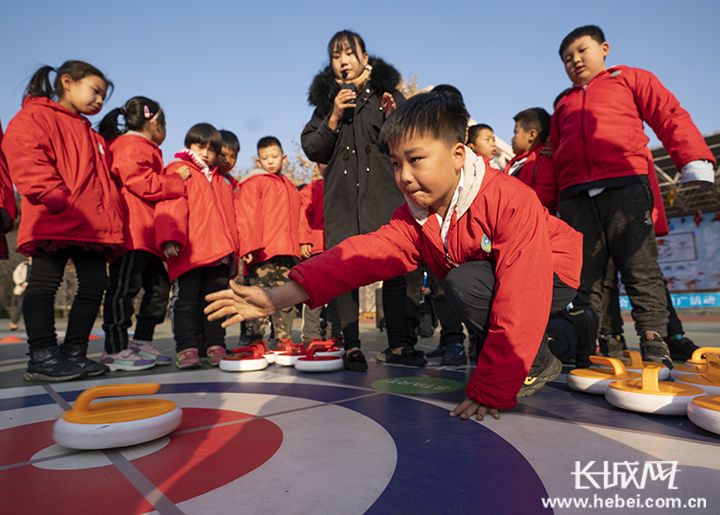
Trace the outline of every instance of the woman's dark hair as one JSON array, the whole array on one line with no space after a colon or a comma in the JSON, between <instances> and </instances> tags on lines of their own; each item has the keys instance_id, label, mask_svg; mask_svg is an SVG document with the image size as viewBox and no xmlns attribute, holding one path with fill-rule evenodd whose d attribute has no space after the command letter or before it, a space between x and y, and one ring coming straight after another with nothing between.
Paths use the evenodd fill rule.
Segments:
<instances>
[{"instance_id":1,"label":"woman's dark hair","mask_svg":"<svg viewBox=\"0 0 720 515\"><path fill-rule=\"evenodd\" d=\"M98 125L98 132L107 140L112 139L130 130L140 131L148 121L157 115L157 124L163 127L165 126L165 118L164 113L157 102L145 97L137 96L128 100L124 106L112 110L104 117ZM125 117L124 129L118 128L118 118L121 114Z\"/></svg>"},{"instance_id":2,"label":"woman's dark hair","mask_svg":"<svg viewBox=\"0 0 720 515\"><path fill-rule=\"evenodd\" d=\"M339 48L346 46L351 49L352 52L356 57L359 60L362 54L366 53L365 44L361 36L354 32L347 30L342 30L344 31L337 32L331 39L328 45L328 55L331 61L334 52Z\"/></svg>"},{"instance_id":3,"label":"woman's dark hair","mask_svg":"<svg viewBox=\"0 0 720 515\"><path fill-rule=\"evenodd\" d=\"M208 123L198 123L190 128L186 135L184 143L185 147L189 149L190 145L197 144L201 146L210 145L217 155L221 153L223 140L221 134L215 127Z\"/></svg>"},{"instance_id":4,"label":"woman's dark hair","mask_svg":"<svg viewBox=\"0 0 720 515\"><path fill-rule=\"evenodd\" d=\"M62 76L66 74L70 76L73 81L78 81L89 75L95 75L104 81L111 91L114 87L113 83L107 79L103 73L95 67L86 62L75 60L70 60L62 64L58 69L50 66L44 66L35 72L28 85L23 96L29 95L31 97L48 97L46 98L61 100L64 95L64 89L61 80ZM50 77L50 73L54 71L57 73L55 79L51 84Z\"/></svg>"}]
</instances>

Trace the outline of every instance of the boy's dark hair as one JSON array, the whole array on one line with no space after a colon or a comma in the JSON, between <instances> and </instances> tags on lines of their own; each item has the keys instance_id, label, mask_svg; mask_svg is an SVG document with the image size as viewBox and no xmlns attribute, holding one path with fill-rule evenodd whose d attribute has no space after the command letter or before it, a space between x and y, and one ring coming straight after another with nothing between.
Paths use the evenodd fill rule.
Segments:
<instances>
[{"instance_id":1,"label":"boy's dark hair","mask_svg":"<svg viewBox=\"0 0 720 515\"><path fill-rule=\"evenodd\" d=\"M460 101L464 103L464 99L459 89L449 84L441 84L434 87L431 91L432 92L437 94L441 94L454 95L458 97Z\"/></svg>"},{"instance_id":2,"label":"boy's dark hair","mask_svg":"<svg viewBox=\"0 0 720 515\"><path fill-rule=\"evenodd\" d=\"M329 59L332 60L333 53L347 45L358 60L360 59L362 54L366 53L365 44L361 36L354 32L348 30L344 30L336 33L331 39L327 47Z\"/></svg>"},{"instance_id":3,"label":"boy's dark hair","mask_svg":"<svg viewBox=\"0 0 720 515\"><path fill-rule=\"evenodd\" d=\"M227 130L219 130L222 138L222 145L227 147L231 149L234 153L239 153L240 149L240 144L239 140L236 135L232 132Z\"/></svg>"},{"instance_id":4,"label":"boy's dark hair","mask_svg":"<svg viewBox=\"0 0 720 515\"><path fill-rule=\"evenodd\" d=\"M220 133L215 127L208 123L198 123L190 128L186 135L184 143L185 147L188 148L192 145L195 144L202 146L208 145L214 150L216 154L220 154L222 147L222 137Z\"/></svg>"},{"instance_id":5,"label":"boy's dark hair","mask_svg":"<svg viewBox=\"0 0 720 515\"><path fill-rule=\"evenodd\" d=\"M98 125L98 132L107 140L112 139L130 130L139 131L143 128L145 124L157 114L157 123L164 128L165 124L165 116L158 103L145 97L137 96L128 100L123 107L113 109L104 117ZM125 122L122 131L118 126L118 118L121 114L124 116Z\"/></svg>"},{"instance_id":6,"label":"boy's dark hair","mask_svg":"<svg viewBox=\"0 0 720 515\"><path fill-rule=\"evenodd\" d=\"M45 97L51 99L54 97L58 100L62 99L64 95L64 89L61 80L62 76L67 74L71 77L73 81L78 81L89 75L94 75L102 79L107 85L110 93L114 87L113 83L107 79L103 73L95 67L85 62L77 60L69 60L62 64L58 69L47 65L42 67L34 73L27 87L23 96L30 95L30 97ZM56 77L51 85L49 75L51 71L56 71Z\"/></svg>"},{"instance_id":7,"label":"boy's dark hair","mask_svg":"<svg viewBox=\"0 0 720 515\"><path fill-rule=\"evenodd\" d=\"M469 115L462 101L457 95L444 93L439 94L432 91L427 93L420 93L411 97L399 106L386 121L379 134L379 145L386 150L389 141L409 136L426 136L443 141L451 145L465 142L465 136Z\"/></svg>"},{"instance_id":8,"label":"boy's dark hair","mask_svg":"<svg viewBox=\"0 0 720 515\"><path fill-rule=\"evenodd\" d=\"M279 147L282 152L283 148L278 138L271 136L267 136L260 139L257 144L257 151L266 148L270 147L275 146Z\"/></svg>"},{"instance_id":9,"label":"boy's dark hair","mask_svg":"<svg viewBox=\"0 0 720 515\"><path fill-rule=\"evenodd\" d=\"M600 44L604 43L606 40L603 31L598 26L592 25L588 25L586 26L578 27L568 34L562 41L559 51L560 56L562 59L564 50L573 42L578 39L585 36L589 36Z\"/></svg>"},{"instance_id":10,"label":"boy's dark hair","mask_svg":"<svg viewBox=\"0 0 720 515\"><path fill-rule=\"evenodd\" d=\"M539 107L535 107L520 112L513 118L526 132L535 129L538 134L538 139L543 143L545 143L550 133L550 124L551 118L545 109Z\"/></svg>"},{"instance_id":11,"label":"boy's dark hair","mask_svg":"<svg viewBox=\"0 0 720 515\"><path fill-rule=\"evenodd\" d=\"M493 128L486 124L476 124L468 128L468 136L466 144L475 141L479 134L482 130L487 129L494 133Z\"/></svg>"}]
</instances>

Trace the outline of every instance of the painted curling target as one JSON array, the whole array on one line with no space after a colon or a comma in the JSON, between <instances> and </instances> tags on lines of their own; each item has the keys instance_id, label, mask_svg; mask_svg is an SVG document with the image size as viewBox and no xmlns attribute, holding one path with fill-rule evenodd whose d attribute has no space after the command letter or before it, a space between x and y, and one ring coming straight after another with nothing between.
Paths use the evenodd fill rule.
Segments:
<instances>
[{"instance_id":1,"label":"painted curling target","mask_svg":"<svg viewBox=\"0 0 720 515\"><path fill-rule=\"evenodd\" d=\"M237 510L240 502L245 511L276 513L299 510L316 513L332 513L349 502L347 484L363 485L352 489L352 512L388 513L401 507L411 513L437 509L452 512L469 512L481 505L491 513L533 512L539 499L548 495L540 479L525 458L505 440L482 424L447 417L447 408L436 406L421 399L376 393L368 397L367 390L295 381L291 384L262 382L173 384L164 386L160 394L180 405L185 413L181 427L164 439L111 452L103 465L72 467L90 456L103 456L105 451L65 453L61 456L46 452L52 445L50 430L58 408L46 394L28 400L34 407L3 410L3 424L19 423L0 431L4 444L0 450L0 482L14 495L5 497L3 507L10 513L74 513L134 514L159 510L154 492L140 493L118 468L124 459L159 496L186 513ZM463 494L437 497L438 479ZM417 470L432 465L435 474L417 475ZM457 453L457 440L475 443ZM413 481L413 495L402 486ZM52 463L64 462L62 468L51 469ZM451 433L458 438L435 438ZM523 490L521 498L512 493Z\"/></svg>"}]
</instances>

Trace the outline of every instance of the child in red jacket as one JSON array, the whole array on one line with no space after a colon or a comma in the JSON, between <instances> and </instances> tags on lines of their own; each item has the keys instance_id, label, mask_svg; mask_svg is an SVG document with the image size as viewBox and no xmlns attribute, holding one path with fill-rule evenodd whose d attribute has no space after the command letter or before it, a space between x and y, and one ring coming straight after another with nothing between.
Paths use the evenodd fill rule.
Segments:
<instances>
[{"instance_id":1,"label":"child in red jacket","mask_svg":"<svg viewBox=\"0 0 720 515\"><path fill-rule=\"evenodd\" d=\"M609 258L615 263L628 294L644 360L658 362L672 368L672 358L665 340L668 317L664 282L657 260L657 248L652 220L653 198L648 177L648 139L643 130L643 121L651 127L668 151L685 182L696 182L710 186L714 181L714 157L688 114L669 91L650 72L625 66L604 67L609 46L601 29L593 25L577 28L562 40L559 52L567 74L574 86L567 90L557 104L551 123L550 144L553 150L553 164L560 194L559 211L561 218L584 235L584 258L581 283L576 304L594 306L599 313L602 308L602 285Z\"/></svg>"},{"instance_id":2,"label":"child in red jacket","mask_svg":"<svg viewBox=\"0 0 720 515\"><path fill-rule=\"evenodd\" d=\"M541 203L553 216L557 211L557 187L551 158L541 153L550 132L550 116L543 108L530 108L519 113L513 118L516 123L511 144L515 156L506 166L504 170L505 173L516 177L529 186L536 192Z\"/></svg>"},{"instance_id":3,"label":"child in red jacket","mask_svg":"<svg viewBox=\"0 0 720 515\"><path fill-rule=\"evenodd\" d=\"M8 259L8 249L4 234L13 230L17 209L15 195L10 178L5 158L1 148L3 131L1 122L0 125L0 227L0 259L4 260Z\"/></svg>"},{"instance_id":4,"label":"child in red jacket","mask_svg":"<svg viewBox=\"0 0 720 515\"><path fill-rule=\"evenodd\" d=\"M99 131L109 143L112 160L111 172L122 185L121 193L127 205L125 225L125 243L121 255L112 261L109 267L109 283L104 303L105 352L100 360L112 370L143 370L156 365L169 365L172 360L158 351L152 344L155 326L164 321L170 292L170 282L163 260L163 253L157 249L154 232L155 204L160 201L182 197L186 190L184 182L191 175L187 166L179 168L176 173L165 175L160 144L164 141L166 133L164 112L155 101L139 95L127 101L123 107L114 109L104 117L99 126ZM132 341L127 337L134 309L133 300L142 287L144 292ZM118 118L121 114L124 119L124 130L118 130Z\"/></svg>"},{"instance_id":5,"label":"child in red jacket","mask_svg":"<svg viewBox=\"0 0 720 515\"><path fill-rule=\"evenodd\" d=\"M22 197L22 217L19 226L18 251L34 258L23 307L31 358L23 378L27 380L63 381L87 375L99 375L108 371L108 367L86 358L89 337L107 284L105 251L123 244L124 204L109 171L109 156L104 139L91 128L91 123L82 115L95 115L101 110L108 88L113 86L96 67L81 61L67 61L58 69L45 65L34 74L27 88L23 108L10 123L2 144L12 179ZM54 320L54 298L62 280L65 264L73 260L78 276L78 289L70 312L63 346L58 346ZM51 84L50 75L54 71L57 75Z\"/></svg>"},{"instance_id":6,"label":"child in red jacket","mask_svg":"<svg viewBox=\"0 0 720 515\"><path fill-rule=\"evenodd\" d=\"M388 143L397 183L408 202L396 210L389 224L372 233L355 236L293 268L290 282L271 290L230 285L231 289L208 296L212 304L205 309L211 320L234 315L223 324L228 325L302 301L313 307L323 304L341 292L409 272L425 261L438 278L445 280L445 292L449 303L468 328L485 336L484 345L466 391L468 398L450 413L454 416L483 418L488 412L497 419L499 410L515 407L517 397L531 394L558 375L563 366L550 353L544 333L551 311L562 310L575 295L581 264L581 235L557 218L548 215L533 192L518 181L488 166L485 158L476 156L464 145L468 114L458 96L429 92L413 96L394 111L380 131L380 141Z\"/></svg>"},{"instance_id":7,"label":"child in red jacket","mask_svg":"<svg viewBox=\"0 0 720 515\"><path fill-rule=\"evenodd\" d=\"M248 284L271 288L286 283L290 269L300 260L300 196L296 187L282 173L283 165L288 161L279 140L271 135L258 140L256 162L259 167L242 180L239 197L242 210L241 234L245 236L241 241L240 254L246 267ZM270 315L276 338L280 341L290 339L294 316L294 306L288 306ZM263 338L267 322L267 317L247 322L245 338L251 340Z\"/></svg>"},{"instance_id":8,"label":"child in red jacket","mask_svg":"<svg viewBox=\"0 0 720 515\"><path fill-rule=\"evenodd\" d=\"M201 123L190 128L185 139L185 149L175 155L177 159L166 166L166 174L172 174L186 166L192 174L186 182L186 196L157 203L155 217L156 243L167 257L168 273L173 285L171 304L172 327L176 343L176 366L181 369L201 367L201 356L206 356L212 366L217 366L226 355L225 332L220 321L209 322L202 317L202 309L206 306L205 295L226 287L228 279L237 275L237 259L238 237L235 213L237 198L236 181L222 174L214 165L222 146L222 136L211 124Z\"/></svg>"}]
</instances>

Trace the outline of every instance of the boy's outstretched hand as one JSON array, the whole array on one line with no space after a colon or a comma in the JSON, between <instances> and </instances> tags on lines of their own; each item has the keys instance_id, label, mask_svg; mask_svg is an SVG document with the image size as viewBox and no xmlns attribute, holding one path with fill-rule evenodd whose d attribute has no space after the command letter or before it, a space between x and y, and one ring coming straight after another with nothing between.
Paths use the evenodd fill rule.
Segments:
<instances>
[{"instance_id":1,"label":"boy's outstretched hand","mask_svg":"<svg viewBox=\"0 0 720 515\"><path fill-rule=\"evenodd\" d=\"M449 413L450 417L455 417L459 415L461 420L465 420L470 418L477 413L477 420L482 421L487 413L492 416L495 420L500 419L498 409L483 405L466 396L464 401Z\"/></svg>"},{"instance_id":2,"label":"boy's outstretched hand","mask_svg":"<svg viewBox=\"0 0 720 515\"><path fill-rule=\"evenodd\" d=\"M230 289L216 292L206 296L206 301L211 302L204 310L210 322L225 317L230 317L221 324L223 328L239 323L243 320L267 316L277 311L274 307L266 290L258 287L237 285L234 281L229 281Z\"/></svg>"}]
</instances>

